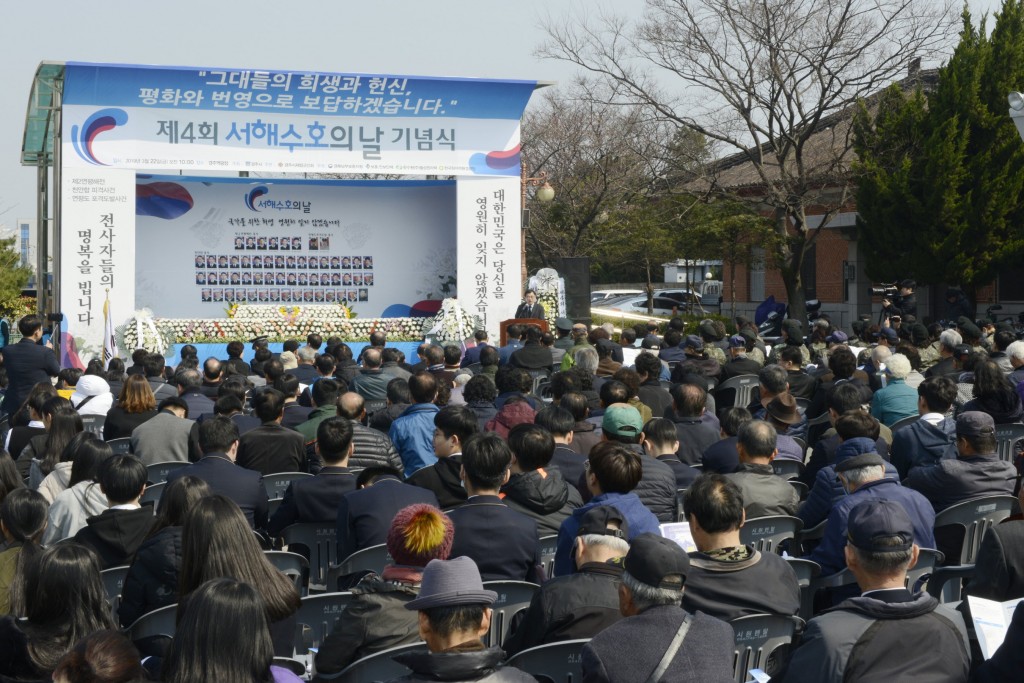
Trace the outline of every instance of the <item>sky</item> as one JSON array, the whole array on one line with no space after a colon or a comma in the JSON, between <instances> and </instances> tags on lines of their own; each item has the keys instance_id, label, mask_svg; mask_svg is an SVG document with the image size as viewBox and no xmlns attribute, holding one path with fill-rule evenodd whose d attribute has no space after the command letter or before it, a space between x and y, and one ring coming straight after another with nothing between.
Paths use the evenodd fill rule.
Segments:
<instances>
[{"instance_id":1,"label":"sky","mask_svg":"<svg viewBox=\"0 0 1024 683\"><path fill-rule=\"evenodd\" d=\"M527 79L568 83L575 73L570 65L533 56L543 39L546 19L590 15L600 3L575 0L301 0L270 2L266 0L176 0L170 3L106 0L83 3L66 0L22 0L5 4L0 30L0 62L6 66L0 79L5 104L0 109L0 226L12 227L17 218L35 218L35 169L19 165L26 107L35 70L41 61L77 61L420 75ZM641 16L644 0L616 0L602 4L630 17ZM1001 0L968 0L974 16L997 9Z\"/></svg>"}]
</instances>

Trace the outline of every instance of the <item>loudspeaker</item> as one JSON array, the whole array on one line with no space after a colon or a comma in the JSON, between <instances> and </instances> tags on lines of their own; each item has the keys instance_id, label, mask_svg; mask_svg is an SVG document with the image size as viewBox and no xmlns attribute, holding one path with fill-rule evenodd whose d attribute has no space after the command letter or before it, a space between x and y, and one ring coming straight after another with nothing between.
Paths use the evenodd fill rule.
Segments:
<instances>
[{"instance_id":1,"label":"loudspeaker","mask_svg":"<svg viewBox=\"0 0 1024 683\"><path fill-rule=\"evenodd\" d=\"M590 293L591 289L590 270L590 259L586 257L576 257L572 258L562 258L558 267L558 272L565 280L565 290L567 317L576 322L590 323Z\"/></svg>"}]
</instances>

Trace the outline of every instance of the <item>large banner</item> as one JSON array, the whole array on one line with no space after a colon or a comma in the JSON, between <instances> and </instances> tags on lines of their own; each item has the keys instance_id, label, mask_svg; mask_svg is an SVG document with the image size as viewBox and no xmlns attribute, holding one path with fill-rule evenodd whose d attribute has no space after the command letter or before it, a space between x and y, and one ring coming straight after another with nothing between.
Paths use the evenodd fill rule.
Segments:
<instances>
[{"instance_id":1,"label":"large banner","mask_svg":"<svg viewBox=\"0 0 1024 683\"><path fill-rule=\"evenodd\" d=\"M69 148L62 159L65 166L103 166L147 170L224 171L375 173L518 176L519 172L519 122L536 82L224 69L198 69L67 63L63 96L64 139Z\"/></svg>"},{"instance_id":2,"label":"large banner","mask_svg":"<svg viewBox=\"0 0 1024 683\"><path fill-rule=\"evenodd\" d=\"M456 254L455 182L445 181L385 182L365 181L253 181L246 179L224 179L139 176L137 183L137 223L134 273L136 307L148 307L163 318L221 318L230 304L348 304L360 318L402 313L420 300L441 298L446 283L454 294Z\"/></svg>"}]
</instances>

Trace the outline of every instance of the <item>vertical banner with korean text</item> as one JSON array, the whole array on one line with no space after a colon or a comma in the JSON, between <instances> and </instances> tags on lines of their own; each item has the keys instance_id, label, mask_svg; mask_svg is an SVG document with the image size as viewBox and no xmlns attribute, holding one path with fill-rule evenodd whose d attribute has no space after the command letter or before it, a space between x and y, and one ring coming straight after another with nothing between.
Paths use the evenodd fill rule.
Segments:
<instances>
[{"instance_id":1,"label":"vertical banner with korean text","mask_svg":"<svg viewBox=\"0 0 1024 683\"><path fill-rule=\"evenodd\" d=\"M108 289L111 306L122 318L127 317L135 307L135 273L136 259L159 258L159 254L135 254L135 171L122 169L65 167L62 177L61 254L61 275L60 310L65 316L68 331L74 336L80 356L101 356L104 330L103 306Z\"/></svg>"},{"instance_id":2,"label":"vertical banner with korean text","mask_svg":"<svg viewBox=\"0 0 1024 683\"><path fill-rule=\"evenodd\" d=\"M458 288L460 304L472 315L478 315L492 339L499 339L499 322L513 316L521 300L521 206L519 177L464 177L457 180Z\"/></svg>"}]
</instances>

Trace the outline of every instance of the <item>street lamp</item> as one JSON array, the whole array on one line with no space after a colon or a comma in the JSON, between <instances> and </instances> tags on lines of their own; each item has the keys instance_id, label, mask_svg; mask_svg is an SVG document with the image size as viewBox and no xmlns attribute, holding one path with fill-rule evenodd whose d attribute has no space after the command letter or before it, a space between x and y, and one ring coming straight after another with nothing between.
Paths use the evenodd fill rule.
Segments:
<instances>
[{"instance_id":1,"label":"street lamp","mask_svg":"<svg viewBox=\"0 0 1024 683\"><path fill-rule=\"evenodd\" d=\"M546 172L542 171L535 177L527 177L526 156L521 154L521 271L522 285L525 286L528 278L526 255L526 236L529 220L529 213L526 208L527 188L531 186L539 188L534 193L535 199L542 203L549 203L555 199L555 191L548 181Z\"/></svg>"},{"instance_id":2,"label":"street lamp","mask_svg":"<svg viewBox=\"0 0 1024 683\"><path fill-rule=\"evenodd\" d=\"M1019 135L1024 139L1024 95L1020 92L1011 92L1008 96L1008 102L1010 109L1009 114L1018 130Z\"/></svg>"}]
</instances>

